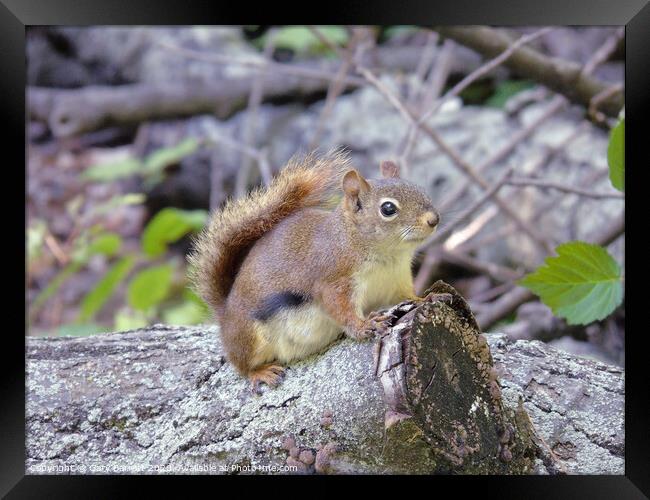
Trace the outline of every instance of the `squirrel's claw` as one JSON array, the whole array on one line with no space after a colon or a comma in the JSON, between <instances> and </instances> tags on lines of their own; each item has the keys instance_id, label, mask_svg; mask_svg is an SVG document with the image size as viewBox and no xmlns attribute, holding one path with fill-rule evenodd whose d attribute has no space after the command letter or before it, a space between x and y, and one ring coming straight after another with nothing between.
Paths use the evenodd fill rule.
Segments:
<instances>
[{"instance_id":1,"label":"squirrel's claw","mask_svg":"<svg viewBox=\"0 0 650 500\"><path fill-rule=\"evenodd\" d=\"M251 391L255 394L261 394L261 389L260 384L263 383L273 388L279 386L285 375L285 368L276 364L268 364L260 367L249 373L248 377L251 383Z\"/></svg>"},{"instance_id":2,"label":"squirrel's claw","mask_svg":"<svg viewBox=\"0 0 650 500\"><path fill-rule=\"evenodd\" d=\"M355 338L360 339L366 339L371 338L390 327L394 318L393 314L389 314L377 312L372 312L365 321L361 329L355 333Z\"/></svg>"}]
</instances>

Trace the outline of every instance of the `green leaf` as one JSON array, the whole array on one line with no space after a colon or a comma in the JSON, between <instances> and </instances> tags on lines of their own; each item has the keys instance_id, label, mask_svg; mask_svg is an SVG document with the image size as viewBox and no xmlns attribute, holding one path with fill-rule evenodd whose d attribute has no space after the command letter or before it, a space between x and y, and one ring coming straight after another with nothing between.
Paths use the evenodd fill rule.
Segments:
<instances>
[{"instance_id":1,"label":"green leaf","mask_svg":"<svg viewBox=\"0 0 650 500\"><path fill-rule=\"evenodd\" d=\"M42 254L42 250L44 245L45 237L47 233L47 226L45 222L41 220L38 220L31 224L27 229L27 250L28 262L31 262Z\"/></svg>"},{"instance_id":2,"label":"green leaf","mask_svg":"<svg viewBox=\"0 0 650 500\"><path fill-rule=\"evenodd\" d=\"M56 336L76 336L74 337L88 336L107 331L105 330L107 328L92 322L90 323L83 323L81 324L77 323L62 325L56 329Z\"/></svg>"},{"instance_id":3,"label":"green leaf","mask_svg":"<svg viewBox=\"0 0 650 500\"><path fill-rule=\"evenodd\" d=\"M191 288L187 287L183 289L183 297L188 300L193 302L203 308L206 314L209 310L208 306Z\"/></svg>"},{"instance_id":4,"label":"green leaf","mask_svg":"<svg viewBox=\"0 0 650 500\"><path fill-rule=\"evenodd\" d=\"M147 197L141 193L128 193L126 194L112 197L109 201L97 205L90 210L93 215L101 215L112 211L121 206L143 204Z\"/></svg>"},{"instance_id":5,"label":"green leaf","mask_svg":"<svg viewBox=\"0 0 650 500\"><path fill-rule=\"evenodd\" d=\"M82 178L86 180L102 182L108 182L131 176L137 174L142 170L143 166L142 162L138 159L134 158L129 158L118 162L95 165L88 168L82 173Z\"/></svg>"},{"instance_id":6,"label":"green leaf","mask_svg":"<svg viewBox=\"0 0 650 500\"><path fill-rule=\"evenodd\" d=\"M140 328L148 325L149 323L147 315L140 311L134 311L127 307L124 307L117 312L114 318L114 329L117 331L122 331Z\"/></svg>"},{"instance_id":7,"label":"green leaf","mask_svg":"<svg viewBox=\"0 0 650 500\"><path fill-rule=\"evenodd\" d=\"M72 261L55 276L49 283L46 288L39 293L30 306L29 311L30 317L34 317L36 313L42 306L62 285L67 279L78 271L81 267L82 263L76 261Z\"/></svg>"},{"instance_id":8,"label":"green leaf","mask_svg":"<svg viewBox=\"0 0 650 500\"><path fill-rule=\"evenodd\" d=\"M384 30L383 35L384 38L389 39L406 34L414 33L419 32L420 28L414 25L396 25L388 27Z\"/></svg>"},{"instance_id":9,"label":"green leaf","mask_svg":"<svg viewBox=\"0 0 650 500\"><path fill-rule=\"evenodd\" d=\"M111 163L101 164L91 166L83 172L82 178L89 181L106 182L113 181L139 174L147 176L160 173L166 167L176 163L186 156L194 152L199 147L199 142L193 138L189 138L173 146L158 149L146 157L144 161L132 157L119 161Z\"/></svg>"},{"instance_id":10,"label":"green leaf","mask_svg":"<svg viewBox=\"0 0 650 500\"><path fill-rule=\"evenodd\" d=\"M203 210L186 211L173 208L165 208L156 214L153 219L149 222L143 232L142 239L142 247L144 252L151 257L155 257L163 254L166 250L168 244L176 241L191 231L198 231L204 226L207 220L207 212Z\"/></svg>"},{"instance_id":11,"label":"green leaf","mask_svg":"<svg viewBox=\"0 0 650 500\"><path fill-rule=\"evenodd\" d=\"M499 84L498 84L492 96L486 100L485 104L492 107L503 108L511 97L522 91L534 86L533 82L526 80L507 80Z\"/></svg>"},{"instance_id":12,"label":"green leaf","mask_svg":"<svg viewBox=\"0 0 650 500\"><path fill-rule=\"evenodd\" d=\"M191 300L184 300L181 304L167 309L163 311L163 321L168 324L181 325L187 325L198 324L206 320L208 316L207 311L202 306Z\"/></svg>"},{"instance_id":13,"label":"green leaf","mask_svg":"<svg viewBox=\"0 0 650 500\"><path fill-rule=\"evenodd\" d=\"M185 157L194 152L198 148L199 144L197 140L193 138L188 138L174 146L159 149L151 153L144 161L145 170L145 174L150 174L158 172L170 165L177 163Z\"/></svg>"},{"instance_id":14,"label":"green leaf","mask_svg":"<svg viewBox=\"0 0 650 500\"><path fill-rule=\"evenodd\" d=\"M613 186L620 191L624 191L625 169L625 143L624 139L625 133L625 121L623 118L614 128L611 133L607 152L610 178Z\"/></svg>"},{"instance_id":15,"label":"green leaf","mask_svg":"<svg viewBox=\"0 0 650 500\"><path fill-rule=\"evenodd\" d=\"M81 309L79 317L80 322L87 321L93 317L101 308L111 296L119 284L126 276L131 269L135 260L133 256L127 256L116 263L84 298L81 305Z\"/></svg>"},{"instance_id":16,"label":"green leaf","mask_svg":"<svg viewBox=\"0 0 650 500\"><path fill-rule=\"evenodd\" d=\"M88 248L88 252L90 255L101 254L108 256L113 256L118 252L122 244L122 239L119 234L107 232L96 237L90 244Z\"/></svg>"},{"instance_id":17,"label":"green leaf","mask_svg":"<svg viewBox=\"0 0 650 500\"><path fill-rule=\"evenodd\" d=\"M145 311L154 306L166 298L169 292L172 283L173 271L173 267L167 263L162 265L147 268L136 275L129 284L127 295L129 305L135 309Z\"/></svg>"},{"instance_id":18,"label":"green leaf","mask_svg":"<svg viewBox=\"0 0 650 500\"><path fill-rule=\"evenodd\" d=\"M298 54L319 53L326 53L331 51L309 28L300 26L290 26L279 29L275 36L275 47L281 49L288 49ZM335 26L319 26L318 29L332 44L341 46L346 44L349 37L347 32L343 27ZM267 36L267 34L259 38L259 45L264 47Z\"/></svg>"},{"instance_id":19,"label":"green leaf","mask_svg":"<svg viewBox=\"0 0 650 500\"><path fill-rule=\"evenodd\" d=\"M546 258L544 265L518 282L538 295L545 304L551 308L555 315L565 318L569 324L586 324L605 318L622 302L622 285L619 265L602 246L575 241L559 245L556 250L559 256Z\"/></svg>"}]
</instances>

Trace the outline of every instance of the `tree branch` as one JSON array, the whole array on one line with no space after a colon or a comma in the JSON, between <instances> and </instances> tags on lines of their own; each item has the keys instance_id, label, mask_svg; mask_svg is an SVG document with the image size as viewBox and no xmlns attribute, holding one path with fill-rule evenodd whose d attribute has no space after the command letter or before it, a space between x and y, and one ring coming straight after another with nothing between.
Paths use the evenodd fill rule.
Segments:
<instances>
[{"instance_id":1,"label":"tree branch","mask_svg":"<svg viewBox=\"0 0 650 500\"><path fill-rule=\"evenodd\" d=\"M573 101L581 104L587 108L592 99L606 89L608 85L588 75L602 58L602 53L598 53L598 58L583 69L579 64L556 58L548 57L529 47L519 47L503 64L519 75L532 79L543 84ZM443 36L448 37L463 45L472 48L486 57L493 57L506 50L513 42L512 38L501 30L483 26L462 27L450 26L434 27ZM620 93L610 96L601 103L601 109L609 116L617 116L623 106L623 97Z\"/></svg>"}]
</instances>

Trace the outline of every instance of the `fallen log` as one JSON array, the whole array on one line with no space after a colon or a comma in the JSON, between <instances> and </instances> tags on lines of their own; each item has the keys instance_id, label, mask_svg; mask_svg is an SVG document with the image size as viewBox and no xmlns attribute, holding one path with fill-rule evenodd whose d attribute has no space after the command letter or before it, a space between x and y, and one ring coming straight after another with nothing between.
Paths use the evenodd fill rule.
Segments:
<instances>
[{"instance_id":1,"label":"fallen log","mask_svg":"<svg viewBox=\"0 0 650 500\"><path fill-rule=\"evenodd\" d=\"M535 341L510 342L503 334L480 335L465 301L449 286L438 281L424 303L405 302L388 310L395 319L375 342L339 341L323 352L290 367L283 385L256 396L223 356L216 327L156 327L84 338L28 338L27 343L26 465L28 474L69 473L316 473L567 473L616 474L624 473L623 370L572 356Z\"/></svg>"},{"instance_id":2,"label":"fallen log","mask_svg":"<svg viewBox=\"0 0 650 500\"><path fill-rule=\"evenodd\" d=\"M54 89L30 86L27 90L28 111L30 119L47 123L55 137L69 137L113 125L129 125L149 120L166 119L213 113L224 120L245 107L256 77L254 73L242 77L186 80L175 78L161 82L143 82L117 86L88 86L77 89ZM284 64L275 63L265 74L263 97L264 101L281 98L305 96L326 92L342 63L335 60ZM365 55L362 62L369 67L398 72L413 72L418 65L424 49L420 47L385 47ZM255 66L263 67L265 63L259 60L226 58L230 63L212 54L179 49L177 53L170 49L170 57L196 58L207 64ZM464 47L457 47L450 73L468 73L480 65L480 58ZM353 88L366 83L360 77L346 76L344 88ZM504 74L503 68L497 68L484 76L491 77Z\"/></svg>"}]
</instances>

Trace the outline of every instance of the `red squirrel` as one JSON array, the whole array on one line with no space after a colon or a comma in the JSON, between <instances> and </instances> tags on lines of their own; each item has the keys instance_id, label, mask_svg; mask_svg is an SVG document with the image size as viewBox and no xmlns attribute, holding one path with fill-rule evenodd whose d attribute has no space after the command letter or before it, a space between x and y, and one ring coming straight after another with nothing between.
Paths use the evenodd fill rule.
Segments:
<instances>
[{"instance_id":1,"label":"red squirrel","mask_svg":"<svg viewBox=\"0 0 650 500\"><path fill-rule=\"evenodd\" d=\"M306 357L333 342L342 332L355 339L369 338L387 318L380 316L366 316L373 310L409 299L416 299L410 266L416 249L435 229L439 222L439 215L423 189L399 177L399 167L388 161L381 163L382 179L367 180L351 166L347 156L338 151L322 156L310 155L302 159L292 159L268 187L256 190L243 198L227 202L223 208L214 212L207 226L196 240L194 250L189 258L193 281L199 293L215 312L227 358L241 374L249 378L255 391L261 382L274 387L281 381L286 364Z\"/></svg>"}]
</instances>

